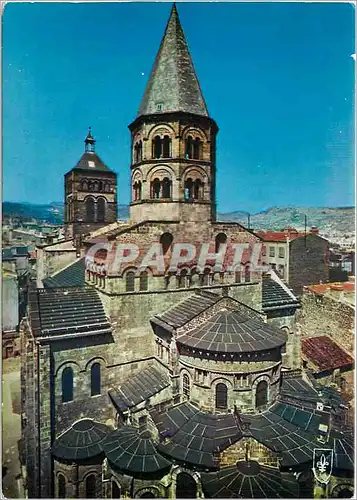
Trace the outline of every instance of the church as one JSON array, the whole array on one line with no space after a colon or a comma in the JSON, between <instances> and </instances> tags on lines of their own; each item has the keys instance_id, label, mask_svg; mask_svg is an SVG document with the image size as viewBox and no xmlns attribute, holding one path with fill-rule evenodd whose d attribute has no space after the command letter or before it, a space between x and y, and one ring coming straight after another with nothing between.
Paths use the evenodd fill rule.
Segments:
<instances>
[{"instance_id":1,"label":"church","mask_svg":"<svg viewBox=\"0 0 357 500\"><path fill-rule=\"evenodd\" d=\"M22 461L28 498L277 498L352 497L353 493L353 433L345 423L346 407L337 392L321 384L300 366L300 341L294 317L301 304L274 269L263 274L251 265L250 247L263 244L261 237L238 223L216 221L216 139L218 128L205 103L178 14L174 4L137 116L129 126L131 137L131 197L129 222L117 221L117 174L98 156L96 141L90 129L85 140L84 153L74 168L65 174L65 240L37 249L38 265L37 283L30 289L28 314L21 326ZM232 270L225 259L219 272L209 258L203 270L195 257L171 273L169 264L176 243L191 245L207 244L210 255L218 253L224 244L227 258L236 245L245 245L240 267ZM92 247L99 245L135 245L139 250L138 258L116 269L106 266L109 251L100 250L89 265L86 256ZM313 476L314 457L321 458L325 448L331 450L331 478L327 485ZM138 262L153 243L161 246L165 270L150 267L142 269Z\"/></svg>"}]
</instances>

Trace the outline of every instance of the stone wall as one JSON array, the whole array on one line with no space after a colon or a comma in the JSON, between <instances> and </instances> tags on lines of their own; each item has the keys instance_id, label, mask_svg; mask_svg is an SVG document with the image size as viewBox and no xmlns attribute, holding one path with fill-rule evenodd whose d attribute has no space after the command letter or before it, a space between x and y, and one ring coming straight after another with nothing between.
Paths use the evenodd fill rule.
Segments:
<instances>
[{"instance_id":1,"label":"stone wall","mask_svg":"<svg viewBox=\"0 0 357 500\"><path fill-rule=\"evenodd\" d=\"M354 355L354 326L355 310L353 306L340 302L333 298L306 290L302 296L302 307L297 314L297 325L303 337L326 335L330 336L334 341L349 352L350 354Z\"/></svg>"},{"instance_id":2,"label":"stone wall","mask_svg":"<svg viewBox=\"0 0 357 500\"><path fill-rule=\"evenodd\" d=\"M246 456L249 460L254 460L264 466L279 467L278 458L278 454L274 452L253 438L249 437L247 438L243 438L220 453L219 458L220 467L230 466L235 465L237 461L246 460Z\"/></svg>"},{"instance_id":3,"label":"stone wall","mask_svg":"<svg viewBox=\"0 0 357 500\"><path fill-rule=\"evenodd\" d=\"M287 341L284 354L283 352L283 367L290 369L297 369L301 367L301 346L300 333L296 326L296 321L297 309L286 309L275 311L267 312L267 322L287 333Z\"/></svg>"}]
</instances>

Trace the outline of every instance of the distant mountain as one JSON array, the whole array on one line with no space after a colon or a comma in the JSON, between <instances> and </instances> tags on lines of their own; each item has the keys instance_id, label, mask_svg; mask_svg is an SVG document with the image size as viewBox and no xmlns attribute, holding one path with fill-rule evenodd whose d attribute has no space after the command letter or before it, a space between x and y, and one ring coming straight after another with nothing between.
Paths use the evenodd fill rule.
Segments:
<instances>
[{"instance_id":1,"label":"distant mountain","mask_svg":"<svg viewBox=\"0 0 357 500\"><path fill-rule=\"evenodd\" d=\"M311 207L272 207L267 210L254 214L250 214L250 227L256 230L265 229L280 230L288 226L298 229L304 229L304 218L305 214L307 218L307 227L315 226L319 228L320 232L325 234L348 233L354 232L355 228L355 211L354 207L323 207L319 208ZM54 223L63 223L63 203L59 202L53 202L46 205L39 205L28 203L23 203L3 202L3 216L21 217L25 220L36 219L43 221ZM236 211L227 213L217 213L217 220L224 221L233 221L238 222L247 227L248 221L249 213L245 211ZM129 207L126 205L118 205L118 219L125 220L129 218Z\"/></svg>"}]
</instances>

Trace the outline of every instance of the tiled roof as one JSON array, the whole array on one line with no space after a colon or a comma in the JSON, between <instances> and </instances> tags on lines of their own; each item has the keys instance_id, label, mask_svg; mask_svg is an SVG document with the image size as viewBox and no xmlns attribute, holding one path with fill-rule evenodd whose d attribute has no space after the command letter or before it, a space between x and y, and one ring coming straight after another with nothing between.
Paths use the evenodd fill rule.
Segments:
<instances>
[{"instance_id":1,"label":"tiled roof","mask_svg":"<svg viewBox=\"0 0 357 500\"><path fill-rule=\"evenodd\" d=\"M134 375L127 378L121 385L118 390L112 388L109 392L110 397L115 405L119 410L124 411L135 406L151 397L164 389L170 385L170 381L168 375L151 366L148 366Z\"/></svg>"},{"instance_id":2,"label":"tiled roof","mask_svg":"<svg viewBox=\"0 0 357 500\"><path fill-rule=\"evenodd\" d=\"M213 293L202 291L201 293L193 294L189 298L185 299L166 311L165 313L155 316L152 321L155 322L155 319L159 319L173 328L178 328L185 324L220 300L222 296Z\"/></svg>"},{"instance_id":3,"label":"tiled roof","mask_svg":"<svg viewBox=\"0 0 357 500\"><path fill-rule=\"evenodd\" d=\"M85 283L85 257L79 259L64 269L58 272L54 276L43 279L43 284L45 288L59 288L80 287L84 287Z\"/></svg>"},{"instance_id":4,"label":"tiled roof","mask_svg":"<svg viewBox=\"0 0 357 500\"><path fill-rule=\"evenodd\" d=\"M102 161L98 155L94 152L85 152L80 159L74 168L76 169L92 171L93 172L101 171L112 172Z\"/></svg>"},{"instance_id":5,"label":"tiled roof","mask_svg":"<svg viewBox=\"0 0 357 500\"><path fill-rule=\"evenodd\" d=\"M157 452L155 445L150 434L147 430L140 432L137 427L125 426L116 430L109 434L104 443L104 450L108 460L118 468L123 471L131 473L154 473L164 469L170 469L172 464Z\"/></svg>"},{"instance_id":6,"label":"tiled roof","mask_svg":"<svg viewBox=\"0 0 357 500\"><path fill-rule=\"evenodd\" d=\"M138 116L177 111L186 112L204 116L208 116L207 108L202 94L189 51L183 30L181 26L176 7L174 3L162 42L158 53L139 109ZM162 108L158 110L158 104L162 104Z\"/></svg>"},{"instance_id":7,"label":"tiled roof","mask_svg":"<svg viewBox=\"0 0 357 500\"><path fill-rule=\"evenodd\" d=\"M90 334L95 332L97 334L111 332L111 326L107 318L101 301L97 293L94 289L78 288L71 288L67 289L39 289L31 291L29 295L29 299L30 321L33 334L37 337L56 337L62 335Z\"/></svg>"},{"instance_id":8,"label":"tiled roof","mask_svg":"<svg viewBox=\"0 0 357 500\"><path fill-rule=\"evenodd\" d=\"M329 283L309 285L305 287L308 290L316 293L322 295L330 291L334 291L353 292L355 291L355 283L353 282L337 282L335 283Z\"/></svg>"},{"instance_id":9,"label":"tiled roof","mask_svg":"<svg viewBox=\"0 0 357 500\"><path fill-rule=\"evenodd\" d=\"M337 368L352 367L354 360L349 354L340 347L327 335L307 338L301 339L301 347L303 358L313 363L317 367L318 371L332 370Z\"/></svg>"},{"instance_id":10,"label":"tiled roof","mask_svg":"<svg viewBox=\"0 0 357 500\"><path fill-rule=\"evenodd\" d=\"M52 454L59 459L72 460L81 460L91 458L101 454L103 451L103 443L105 439L110 431L110 428L103 424L89 419L84 419L76 422L66 431L56 439L52 447Z\"/></svg>"},{"instance_id":11,"label":"tiled roof","mask_svg":"<svg viewBox=\"0 0 357 500\"><path fill-rule=\"evenodd\" d=\"M255 461L239 461L236 465L222 468L219 472L203 473L201 474L203 490L206 498L292 498L299 498L299 486L297 481L292 474L283 474L276 468L264 466Z\"/></svg>"},{"instance_id":12,"label":"tiled roof","mask_svg":"<svg viewBox=\"0 0 357 500\"><path fill-rule=\"evenodd\" d=\"M257 316L256 317L242 314L238 311L223 309L218 312L195 328L182 334L177 337L177 342L186 345L208 351L235 353L252 352L273 349L281 346L286 343L287 337L286 333L269 324L265 323Z\"/></svg>"},{"instance_id":13,"label":"tiled roof","mask_svg":"<svg viewBox=\"0 0 357 500\"><path fill-rule=\"evenodd\" d=\"M298 232L288 232L290 233L284 232L264 231L260 231L256 233L261 237L262 237L264 241L269 242L286 242L288 237L291 240L296 238L300 236Z\"/></svg>"},{"instance_id":14,"label":"tiled roof","mask_svg":"<svg viewBox=\"0 0 357 500\"><path fill-rule=\"evenodd\" d=\"M299 303L298 299L294 297L290 294L275 280L274 280L269 276L263 276L262 285L262 306L263 310L283 306L294 306L298 307Z\"/></svg>"},{"instance_id":15,"label":"tiled roof","mask_svg":"<svg viewBox=\"0 0 357 500\"><path fill-rule=\"evenodd\" d=\"M160 414L154 411L150 413L159 431L162 440L169 438L168 442L163 442L158 445L159 451L175 460L206 468L216 468L217 466L213 453L228 447L242 437L241 428L232 414L222 415L216 415L205 413L201 411L189 402L186 402L171 408Z\"/></svg>"}]
</instances>

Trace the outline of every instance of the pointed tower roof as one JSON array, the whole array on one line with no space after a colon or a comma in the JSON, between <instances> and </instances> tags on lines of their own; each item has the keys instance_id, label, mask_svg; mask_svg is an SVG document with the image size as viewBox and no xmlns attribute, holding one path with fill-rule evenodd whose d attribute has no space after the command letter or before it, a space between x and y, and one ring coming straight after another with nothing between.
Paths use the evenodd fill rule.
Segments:
<instances>
[{"instance_id":1,"label":"pointed tower roof","mask_svg":"<svg viewBox=\"0 0 357 500\"><path fill-rule=\"evenodd\" d=\"M204 116L208 116L208 112L194 68L185 37L179 18L175 3L174 2L164 36L161 43L139 110L138 116L178 111L191 113Z\"/></svg>"}]
</instances>

